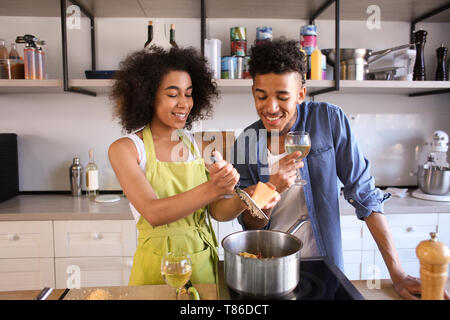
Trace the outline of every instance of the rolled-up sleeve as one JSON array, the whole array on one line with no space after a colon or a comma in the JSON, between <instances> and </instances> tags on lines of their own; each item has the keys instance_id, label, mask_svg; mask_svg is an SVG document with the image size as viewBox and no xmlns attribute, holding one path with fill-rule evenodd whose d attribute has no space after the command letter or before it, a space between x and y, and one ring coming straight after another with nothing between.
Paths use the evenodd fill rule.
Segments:
<instances>
[{"instance_id":1,"label":"rolled-up sleeve","mask_svg":"<svg viewBox=\"0 0 450 320\"><path fill-rule=\"evenodd\" d=\"M362 220L373 212L377 212L384 213L384 202L391 197L389 193L383 193L380 189L375 187L375 181L374 177L370 175L370 162L363 155L359 148L350 126L348 119L342 109L336 106L330 106L331 117L334 117L334 121L332 121L333 127L334 144L336 157L336 167L338 176L344 186L344 198L354 207L358 219Z\"/></svg>"}]
</instances>

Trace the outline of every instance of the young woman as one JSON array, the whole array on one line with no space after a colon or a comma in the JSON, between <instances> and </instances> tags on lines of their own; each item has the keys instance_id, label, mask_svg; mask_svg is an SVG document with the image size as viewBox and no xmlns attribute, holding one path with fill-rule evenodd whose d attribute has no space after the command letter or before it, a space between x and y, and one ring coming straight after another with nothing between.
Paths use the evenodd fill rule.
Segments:
<instances>
[{"instance_id":1,"label":"young woman","mask_svg":"<svg viewBox=\"0 0 450 320\"><path fill-rule=\"evenodd\" d=\"M190 129L193 121L203 119L211 115L212 99L218 96L216 87L212 80L205 59L193 48L173 48L168 51L154 46L149 49L139 51L132 54L121 63L112 92L111 97L115 103L115 112L127 134L110 145L109 159L124 192L130 202L130 206L137 223L139 238L128 285L164 284L160 270L161 257L167 252L181 251L189 253L193 264L191 279L193 283L215 283L217 274L217 241L210 223L208 211L218 220L231 220L245 209L237 197L223 200L223 195L233 193L233 188L239 180L239 175L231 164L226 163L216 151L216 156L221 160L207 169L192 134L187 133L184 128Z\"/></svg>"}]
</instances>

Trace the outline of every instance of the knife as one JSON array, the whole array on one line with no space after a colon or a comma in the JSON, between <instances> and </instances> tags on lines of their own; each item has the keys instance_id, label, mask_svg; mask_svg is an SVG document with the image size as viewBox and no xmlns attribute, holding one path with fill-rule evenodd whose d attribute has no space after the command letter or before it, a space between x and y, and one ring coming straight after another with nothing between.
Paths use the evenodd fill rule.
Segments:
<instances>
[{"instance_id":1,"label":"knife","mask_svg":"<svg viewBox=\"0 0 450 320\"><path fill-rule=\"evenodd\" d=\"M200 297L198 292L196 288L194 287L193 286L190 280L188 280L188 281L184 286L184 287L186 291L189 295L190 300L200 300Z\"/></svg>"},{"instance_id":2,"label":"knife","mask_svg":"<svg viewBox=\"0 0 450 320\"><path fill-rule=\"evenodd\" d=\"M35 300L46 300L46 298L50 295L53 290L53 288L48 287L44 287L41 291L35 298Z\"/></svg>"}]
</instances>

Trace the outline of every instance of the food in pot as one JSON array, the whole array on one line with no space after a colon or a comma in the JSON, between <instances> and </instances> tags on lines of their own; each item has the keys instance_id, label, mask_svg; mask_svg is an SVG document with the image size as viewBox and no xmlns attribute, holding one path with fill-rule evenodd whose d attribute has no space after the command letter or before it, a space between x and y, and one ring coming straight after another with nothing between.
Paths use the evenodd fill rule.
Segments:
<instances>
[{"instance_id":1,"label":"food in pot","mask_svg":"<svg viewBox=\"0 0 450 320\"><path fill-rule=\"evenodd\" d=\"M252 198L256 204L259 208L262 208L268 204L273 199L279 195L280 194L276 191L270 188L267 184L260 182L259 181L252 196Z\"/></svg>"},{"instance_id":2,"label":"food in pot","mask_svg":"<svg viewBox=\"0 0 450 320\"><path fill-rule=\"evenodd\" d=\"M246 252L240 252L239 255L247 258L258 259L262 259L263 257L261 252L260 251L257 255Z\"/></svg>"},{"instance_id":3,"label":"food in pot","mask_svg":"<svg viewBox=\"0 0 450 320\"><path fill-rule=\"evenodd\" d=\"M112 298L111 293L110 295L109 291L101 289L97 289L93 291L86 297L86 300L108 300Z\"/></svg>"}]
</instances>

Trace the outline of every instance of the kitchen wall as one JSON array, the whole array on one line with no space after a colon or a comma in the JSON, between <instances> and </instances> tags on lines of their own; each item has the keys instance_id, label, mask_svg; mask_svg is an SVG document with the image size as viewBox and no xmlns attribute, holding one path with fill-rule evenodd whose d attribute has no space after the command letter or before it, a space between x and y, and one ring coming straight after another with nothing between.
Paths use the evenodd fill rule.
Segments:
<instances>
[{"instance_id":1,"label":"kitchen wall","mask_svg":"<svg viewBox=\"0 0 450 320\"><path fill-rule=\"evenodd\" d=\"M123 134L116 120L112 118L112 105L106 93L94 97L72 93L50 94L20 93L8 94L0 93L0 132L16 132L19 136L20 191L69 190L68 169L74 156L80 157L83 165L88 163L88 149L94 149L94 156L100 170L100 188L107 190L121 189L107 159L108 145ZM450 111L448 94L412 98L399 94L351 94L331 93L318 96L316 100L327 101L341 106L347 114L362 149L372 163L372 172L378 185L414 185L416 180L408 174L414 169L414 147L439 128L450 133ZM119 61L132 51L140 49L147 38L147 20L154 20L156 42L163 38L163 24L176 23L176 37L179 45L200 47L200 20L194 19L96 18L97 69L117 69ZM47 41L47 64L48 78L62 78L60 18L4 17L0 19L0 38L7 40L8 45L20 34L31 33ZM406 43L409 39L409 22L382 22L380 30L368 30L365 21L343 21L341 25L341 47L363 47L378 50ZM257 119L250 92L244 93L223 93L215 108L213 119L205 121L198 125L204 130L225 129L239 131ZM222 39L222 55L229 55L229 27L237 25L246 26L250 43L254 42L256 26L268 25L273 27L275 37L283 35L289 38L299 39L299 28L308 21L269 19L262 20L234 19L207 19L207 37ZM87 19L82 19L81 29L69 30L69 77L75 79L84 78L84 70L90 70L90 49L89 26ZM450 44L448 32L450 24L425 23L418 25L429 32L426 47L427 79L433 79L436 66L435 50L441 43ZM318 43L320 49L334 47L334 21L319 21L318 26ZM385 65L391 57L379 62Z\"/></svg>"}]
</instances>

